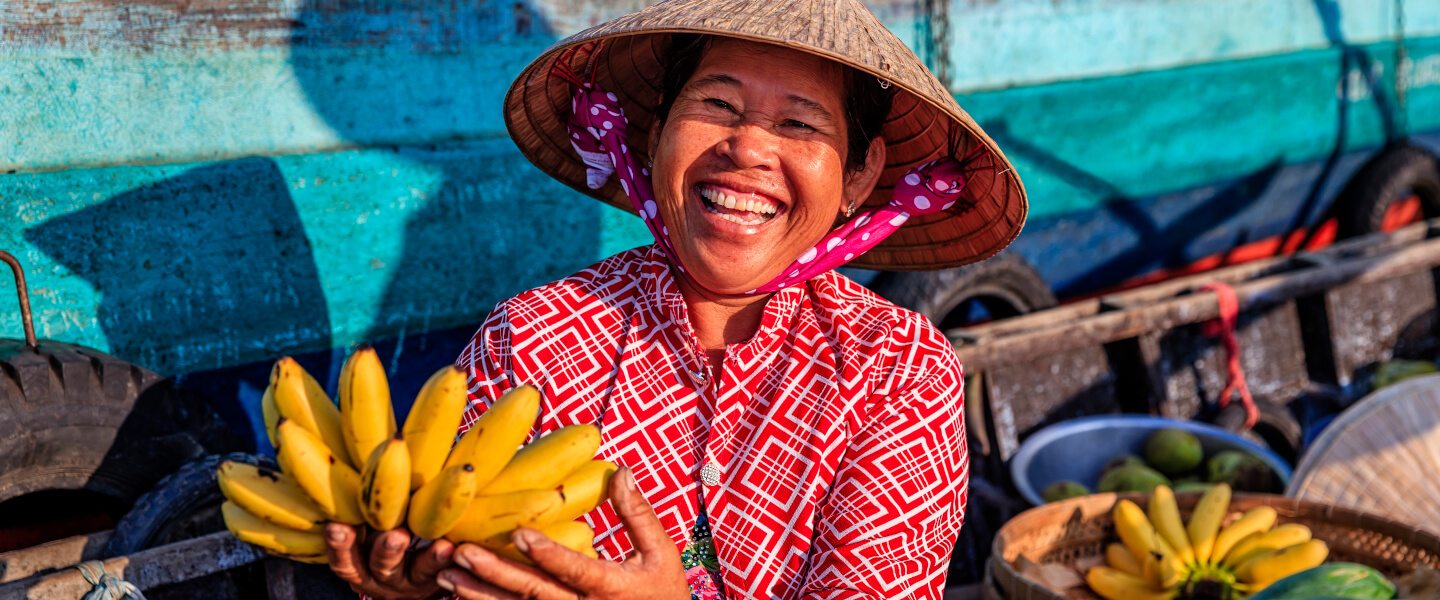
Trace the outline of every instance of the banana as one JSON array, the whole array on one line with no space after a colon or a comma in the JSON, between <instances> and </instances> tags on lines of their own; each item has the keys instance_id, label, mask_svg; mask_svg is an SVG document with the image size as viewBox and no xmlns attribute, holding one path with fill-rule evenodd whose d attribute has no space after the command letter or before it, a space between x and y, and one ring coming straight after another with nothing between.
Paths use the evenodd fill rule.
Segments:
<instances>
[{"instance_id":1,"label":"banana","mask_svg":"<svg viewBox=\"0 0 1440 600\"><path fill-rule=\"evenodd\" d=\"M567 475L593 458L601 440L598 428L593 425L583 424L563 427L533 441L520 450L482 491L482 495L496 495L519 491L552 488L558 485Z\"/></svg>"},{"instance_id":2,"label":"banana","mask_svg":"<svg viewBox=\"0 0 1440 600\"><path fill-rule=\"evenodd\" d=\"M540 393L533 386L525 385L511 390L494 402L488 410L477 419L455 445L443 468L448 469L463 464L471 464L474 469L477 489L484 489L515 455L534 424L539 409Z\"/></svg>"},{"instance_id":3,"label":"banana","mask_svg":"<svg viewBox=\"0 0 1440 600\"><path fill-rule=\"evenodd\" d=\"M599 557L593 547L594 532L586 523L578 521L560 521L539 529L539 531L560 545L593 559ZM494 551L496 554L518 563L530 565L535 564L512 544L509 544Z\"/></svg>"},{"instance_id":4,"label":"banana","mask_svg":"<svg viewBox=\"0 0 1440 600\"><path fill-rule=\"evenodd\" d=\"M1085 575L1085 579L1090 588L1101 596L1109 600L1169 600L1177 595L1175 591L1157 591L1151 588L1149 583L1139 577L1125 573L1115 569L1100 566L1091 568Z\"/></svg>"},{"instance_id":5,"label":"banana","mask_svg":"<svg viewBox=\"0 0 1440 600\"><path fill-rule=\"evenodd\" d=\"M1281 579L1322 564L1328 556L1328 547L1323 541L1313 539L1306 542L1281 549L1265 555L1254 558L1239 567L1236 572L1238 579L1251 583L1249 592L1254 593Z\"/></svg>"},{"instance_id":6,"label":"banana","mask_svg":"<svg viewBox=\"0 0 1440 600\"><path fill-rule=\"evenodd\" d=\"M452 365L441 369L426 382L419 393L404 424L403 436L408 446L411 462L411 490L417 490L439 474L449 454L464 412L468 403L468 377L465 369Z\"/></svg>"},{"instance_id":7,"label":"banana","mask_svg":"<svg viewBox=\"0 0 1440 600\"><path fill-rule=\"evenodd\" d=\"M1222 522L1228 510L1232 494L1230 486L1224 483L1220 483L1204 493L1195 508L1187 527L1187 535L1190 541L1196 562L1200 564L1208 564L1211 560L1216 537Z\"/></svg>"},{"instance_id":8,"label":"banana","mask_svg":"<svg viewBox=\"0 0 1440 600\"><path fill-rule=\"evenodd\" d=\"M454 527L465 514L476 494L474 467L467 463L446 469L419 489L412 497L407 522L409 529L417 536L427 539L441 538Z\"/></svg>"},{"instance_id":9,"label":"banana","mask_svg":"<svg viewBox=\"0 0 1440 600\"><path fill-rule=\"evenodd\" d=\"M273 524L247 512L234 502L227 501L222 504L221 511L227 527L234 536L242 541L258 546L269 552L287 555L313 556L326 554L326 545L323 537L320 533L298 531Z\"/></svg>"},{"instance_id":10,"label":"banana","mask_svg":"<svg viewBox=\"0 0 1440 600\"><path fill-rule=\"evenodd\" d=\"M217 481L222 492L227 499L246 511L268 522L293 530L318 532L322 530L326 516L287 475L276 471L236 461L224 461L217 470Z\"/></svg>"},{"instance_id":11,"label":"banana","mask_svg":"<svg viewBox=\"0 0 1440 600\"><path fill-rule=\"evenodd\" d=\"M1142 572L1151 584L1161 588L1170 587L1165 583L1176 584L1184 577L1184 566L1179 563L1174 552L1146 518L1142 510L1131 500L1120 500L1116 505L1113 512L1113 518L1117 532L1123 543L1142 566Z\"/></svg>"},{"instance_id":12,"label":"banana","mask_svg":"<svg viewBox=\"0 0 1440 600\"><path fill-rule=\"evenodd\" d=\"M293 554L288 554L269 552L273 555L290 560L310 564L328 564L328 558L326 554L313 554L309 555Z\"/></svg>"},{"instance_id":13,"label":"banana","mask_svg":"<svg viewBox=\"0 0 1440 600\"><path fill-rule=\"evenodd\" d=\"M1259 506L1248 511L1238 520L1222 530L1216 537L1211 556L1211 564L1218 564L1230 551L1233 547L1250 534L1267 532L1274 526L1277 516L1277 512L1274 508L1267 506Z\"/></svg>"},{"instance_id":14,"label":"banana","mask_svg":"<svg viewBox=\"0 0 1440 600\"><path fill-rule=\"evenodd\" d=\"M406 511L410 497L411 467L407 443L399 436L381 445L372 452L361 475L360 491L360 508L366 522L379 531L387 531L398 527L405 522Z\"/></svg>"},{"instance_id":15,"label":"banana","mask_svg":"<svg viewBox=\"0 0 1440 600\"><path fill-rule=\"evenodd\" d=\"M1190 544L1186 530L1180 516L1173 491L1168 486L1160 485L1153 491L1148 504L1150 520L1158 532L1170 545L1175 552L1176 558L1186 565L1194 564L1194 553Z\"/></svg>"},{"instance_id":16,"label":"banana","mask_svg":"<svg viewBox=\"0 0 1440 600\"><path fill-rule=\"evenodd\" d=\"M278 448L278 438L276 428L280 416L274 400L274 385L267 385L261 400L262 415L266 428L268 439L270 441L272 448Z\"/></svg>"},{"instance_id":17,"label":"banana","mask_svg":"<svg viewBox=\"0 0 1440 600\"><path fill-rule=\"evenodd\" d=\"M1124 573L1138 577L1143 577L1143 573L1141 565L1124 545L1117 543L1111 543L1106 548L1105 558L1108 566Z\"/></svg>"},{"instance_id":18,"label":"banana","mask_svg":"<svg viewBox=\"0 0 1440 600\"><path fill-rule=\"evenodd\" d=\"M609 496L611 477L618 470L618 466L608 461L592 460L565 477L557 488L564 497L564 505L557 520L564 521L571 521L589 512L607 500Z\"/></svg>"},{"instance_id":19,"label":"banana","mask_svg":"<svg viewBox=\"0 0 1440 600\"><path fill-rule=\"evenodd\" d=\"M1232 569L1243 564L1252 558L1308 541L1312 538L1312 531L1304 525L1296 523L1290 523L1277 526L1268 532L1252 534L1236 544L1224 558L1222 566Z\"/></svg>"},{"instance_id":20,"label":"banana","mask_svg":"<svg viewBox=\"0 0 1440 600\"><path fill-rule=\"evenodd\" d=\"M291 420L320 437L336 458L353 467L357 465L357 461L349 455L342 432L340 412L316 381L291 357L281 357L275 364L270 375L270 387L273 391L273 400L279 417Z\"/></svg>"},{"instance_id":21,"label":"banana","mask_svg":"<svg viewBox=\"0 0 1440 600\"><path fill-rule=\"evenodd\" d=\"M284 472L289 475L330 520L358 526L365 521L360 511L359 500L360 475L352 468L334 457L330 450L318 436L292 421L282 418L277 425L277 433L280 444L277 450L277 459Z\"/></svg>"},{"instance_id":22,"label":"banana","mask_svg":"<svg viewBox=\"0 0 1440 600\"><path fill-rule=\"evenodd\" d=\"M445 535L446 539L456 543L467 542L476 543L491 549L497 549L509 544L511 532L520 527L541 528L554 522L564 504L563 496L555 489L541 490L528 490L498 495L476 497L460 521Z\"/></svg>"},{"instance_id":23,"label":"banana","mask_svg":"<svg viewBox=\"0 0 1440 600\"><path fill-rule=\"evenodd\" d=\"M396 423L387 379L383 366L373 348L368 345L363 345L348 357L342 368L339 383L339 388L342 435L349 453L357 462L367 460L376 447L395 437Z\"/></svg>"}]
</instances>

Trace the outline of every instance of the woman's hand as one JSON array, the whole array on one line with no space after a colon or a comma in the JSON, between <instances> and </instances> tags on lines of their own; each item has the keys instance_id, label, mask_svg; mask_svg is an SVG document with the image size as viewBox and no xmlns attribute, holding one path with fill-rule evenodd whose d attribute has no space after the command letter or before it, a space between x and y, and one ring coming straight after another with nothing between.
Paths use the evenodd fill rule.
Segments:
<instances>
[{"instance_id":1,"label":"woman's hand","mask_svg":"<svg viewBox=\"0 0 1440 600\"><path fill-rule=\"evenodd\" d=\"M328 558L332 571L355 591L377 599L390 600L421 600L437 596L442 592L436 581L437 573L449 565L454 548L453 544L443 539L433 541L430 546L410 551L411 533L401 528L378 534L368 544L368 559L365 550L367 544L357 543L357 534L355 528L339 523L326 524L325 534Z\"/></svg>"},{"instance_id":2,"label":"woman's hand","mask_svg":"<svg viewBox=\"0 0 1440 600\"><path fill-rule=\"evenodd\" d=\"M515 564L475 544L462 544L454 551L454 563L462 568L442 570L437 582L464 600L493 600L522 598L532 600L572 600L583 598L614 600L689 600L690 592L675 544L667 534L651 507L637 490L630 469L624 468L616 473L610 501L624 524L636 551L622 564L590 558L561 546L535 530L520 529L512 537L518 549L536 562L537 568Z\"/></svg>"}]
</instances>

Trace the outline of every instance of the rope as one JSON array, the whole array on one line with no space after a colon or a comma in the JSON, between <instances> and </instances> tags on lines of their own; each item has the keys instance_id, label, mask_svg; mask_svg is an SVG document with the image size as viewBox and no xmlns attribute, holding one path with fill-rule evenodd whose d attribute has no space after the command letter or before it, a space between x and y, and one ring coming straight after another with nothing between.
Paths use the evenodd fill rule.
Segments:
<instances>
[{"instance_id":1,"label":"rope","mask_svg":"<svg viewBox=\"0 0 1440 600\"><path fill-rule=\"evenodd\" d=\"M114 574L107 572L102 562L97 560L80 563L74 567L80 571L85 580L93 586L92 590L82 597L81 600L146 600L145 596L132 584L121 579Z\"/></svg>"},{"instance_id":2,"label":"rope","mask_svg":"<svg viewBox=\"0 0 1440 600\"><path fill-rule=\"evenodd\" d=\"M1244 371L1241 365L1238 341L1235 331L1239 312L1238 300L1234 290L1229 284L1214 282L1201 287L1201 291L1213 291L1216 295L1219 311L1219 318L1205 322L1202 326L1202 332L1209 337L1220 337L1227 353L1227 382L1217 400L1218 407L1227 407L1233 394L1238 392L1246 411L1245 430L1249 430L1258 422L1259 412L1248 388Z\"/></svg>"}]
</instances>

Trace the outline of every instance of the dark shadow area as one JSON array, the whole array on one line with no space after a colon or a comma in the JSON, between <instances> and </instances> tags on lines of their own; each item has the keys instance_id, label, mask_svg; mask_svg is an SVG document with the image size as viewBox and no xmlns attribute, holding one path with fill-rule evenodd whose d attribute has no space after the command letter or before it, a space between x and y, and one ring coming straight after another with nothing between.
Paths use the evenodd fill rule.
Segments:
<instances>
[{"instance_id":1,"label":"dark shadow area","mask_svg":"<svg viewBox=\"0 0 1440 600\"><path fill-rule=\"evenodd\" d=\"M1372 58L1363 48L1347 43L1343 31L1341 10L1337 0L1313 0L1327 40L1340 51L1339 78L1336 96L1337 118L1336 136L1319 175L1310 188L1300 211L1296 213L1289 230L1293 232L1304 227L1310 222L1313 212L1322 200L1322 194L1345 150L1349 132L1350 98L1353 92L1350 74L1353 69L1362 75L1368 97L1372 100L1381 119L1387 146L1397 143L1405 133L1396 118L1397 112L1392 92L1386 90L1379 75L1372 67ZM1303 248L1316 233L1312 229L1301 244Z\"/></svg>"},{"instance_id":2,"label":"dark shadow area","mask_svg":"<svg viewBox=\"0 0 1440 600\"><path fill-rule=\"evenodd\" d=\"M1126 225L1138 238L1122 252L1096 263L1064 290L1065 294L1079 293L1117 284L1122 280L1157 268L1176 267L1190 263L1194 259L1186 253L1191 244L1223 225L1227 220L1254 204L1261 197L1284 166L1279 156L1261 168L1212 193L1208 199L1171 218L1169 224L1162 226L1131 197L1112 184L1060 158L1048 150L1011 135L1006 120L994 120L981 125L1009 154L1022 157L1040 170L1100 198L1101 208ZM1247 242L1242 233L1237 245Z\"/></svg>"},{"instance_id":3,"label":"dark shadow area","mask_svg":"<svg viewBox=\"0 0 1440 600\"><path fill-rule=\"evenodd\" d=\"M161 344L159 340L189 339L188 347L222 361L253 361L308 348L328 348L330 329L326 301L310 246L284 178L272 160L256 158L219 163L191 169L157 183L135 189L88 208L48 220L24 232L27 240L97 289L104 296L96 314L114 355L161 372L173 372L188 362L175 354L183 350ZM254 422L245 405L234 401L241 385L263 388L268 379L268 367L255 367L238 380L204 373L195 377L196 388L235 431L249 433Z\"/></svg>"},{"instance_id":4,"label":"dark shadow area","mask_svg":"<svg viewBox=\"0 0 1440 600\"><path fill-rule=\"evenodd\" d=\"M468 324L472 331L494 304L520 291L566 276L598 259L600 204L579 195L546 176L524 159L507 140L476 140L474 128L498 133L505 130L496 104L516 71L557 38L541 14L524 2L490 0L462 6L441 7L421 0L383 0L362 5L358 3L311 0L300 9L291 42L293 71L317 112L344 137L365 145L401 140L392 150L400 160L417 162L439 172L440 185L429 190L406 221L402 256L388 268L392 276L366 339L396 339L396 351L402 355L418 349L405 341L416 333ZM491 55L495 71L454 71L470 64L463 57ZM472 311L467 316L456 315L457 307Z\"/></svg>"}]
</instances>

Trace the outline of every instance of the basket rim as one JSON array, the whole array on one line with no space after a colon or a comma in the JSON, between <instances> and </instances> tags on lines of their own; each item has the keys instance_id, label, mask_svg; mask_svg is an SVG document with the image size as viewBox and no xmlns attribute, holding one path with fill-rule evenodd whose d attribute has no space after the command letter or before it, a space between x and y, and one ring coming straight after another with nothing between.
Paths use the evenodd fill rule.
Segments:
<instances>
[{"instance_id":1,"label":"basket rim","mask_svg":"<svg viewBox=\"0 0 1440 600\"><path fill-rule=\"evenodd\" d=\"M1008 544L1025 527L1038 520L1051 520L1052 516L1079 513L1088 517L1109 513L1120 500L1127 499L1145 507L1151 493L1100 493L1042 505L1023 512L1006 522L996 533L989 562L997 584L1012 597L1041 598L1060 597L1020 574L1006 554ZM1271 506L1284 516L1317 515L1340 526L1377 532L1409 545L1440 555L1440 534L1409 524L1334 504L1291 498L1279 495L1237 492L1232 495L1230 510L1253 508L1259 506ZM1175 493L1177 503L1183 509L1192 508L1201 496L1201 492ZM1017 585L1027 591L1023 596L1016 593Z\"/></svg>"}]
</instances>

